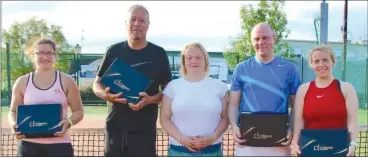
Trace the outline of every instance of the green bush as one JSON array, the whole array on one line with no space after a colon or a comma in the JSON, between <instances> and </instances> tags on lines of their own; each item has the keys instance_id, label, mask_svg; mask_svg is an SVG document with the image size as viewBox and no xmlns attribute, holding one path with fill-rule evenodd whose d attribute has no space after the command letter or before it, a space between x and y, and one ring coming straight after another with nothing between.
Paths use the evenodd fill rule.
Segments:
<instances>
[{"instance_id":1,"label":"green bush","mask_svg":"<svg viewBox=\"0 0 368 158\"><path fill-rule=\"evenodd\" d=\"M100 101L101 99L96 96L93 91L92 87L88 87L87 89L83 90L80 91L80 93L82 101Z\"/></svg>"},{"instance_id":2,"label":"green bush","mask_svg":"<svg viewBox=\"0 0 368 158\"><path fill-rule=\"evenodd\" d=\"M7 89L1 89L1 103L0 101L1 106L9 106L10 102L10 99L9 94Z\"/></svg>"},{"instance_id":3,"label":"green bush","mask_svg":"<svg viewBox=\"0 0 368 158\"><path fill-rule=\"evenodd\" d=\"M1 89L1 97L4 98L8 98L9 96L8 90L4 88L5 89Z\"/></svg>"}]
</instances>

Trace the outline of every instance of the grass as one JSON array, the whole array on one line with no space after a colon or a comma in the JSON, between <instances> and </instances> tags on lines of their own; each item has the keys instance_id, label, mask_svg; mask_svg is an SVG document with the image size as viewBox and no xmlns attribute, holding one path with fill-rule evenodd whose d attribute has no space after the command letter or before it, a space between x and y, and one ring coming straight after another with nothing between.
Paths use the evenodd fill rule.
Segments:
<instances>
[{"instance_id":1,"label":"grass","mask_svg":"<svg viewBox=\"0 0 368 158\"><path fill-rule=\"evenodd\" d=\"M368 110L363 111L361 108L358 113L358 116L359 124L366 124L367 126L368 122Z\"/></svg>"}]
</instances>

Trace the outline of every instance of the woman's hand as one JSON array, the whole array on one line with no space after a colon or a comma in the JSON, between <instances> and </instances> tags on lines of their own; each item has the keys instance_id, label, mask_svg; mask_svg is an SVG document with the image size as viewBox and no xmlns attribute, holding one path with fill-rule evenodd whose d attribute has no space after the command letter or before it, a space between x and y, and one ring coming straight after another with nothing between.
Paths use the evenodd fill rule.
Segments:
<instances>
[{"instance_id":1,"label":"woman's hand","mask_svg":"<svg viewBox=\"0 0 368 158\"><path fill-rule=\"evenodd\" d=\"M200 143L199 142L196 137L188 136L183 136L182 138L181 136L179 143L180 141L180 145L181 144L187 148L191 151L193 152L197 152L200 151L196 148L196 144Z\"/></svg>"},{"instance_id":2,"label":"woman's hand","mask_svg":"<svg viewBox=\"0 0 368 158\"><path fill-rule=\"evenodd\" d=\"M348 152L346 156L348 157L352 157L355 156L356 145L351 144L349 147Z\"/></svg>"},{"instance_id":3,"label":"woman's hand","mask_svg":"<svg viewBox=\"0 0 368 158\"><path fill-rule=\"evenodd\" d=\"M17 124L13 124L11 130L12 134L16 137L17 140L21 140L21 139L25 138L25 135L23 135L19 132L16 132L17 127L18 128Z\"/></svg>"},{"instance_id":4,"label":"woman's hand","mask_svg":"<svg viewBox=\"0 0 368 158\"><path fill-rule=\"evenodd\" d=\"M199 142L196 144L195 145L196 149L201 150L206 147L210 145L216 141L217 140L215 136L198 136L196 137Z\"/></svg>"},{"instance_id":5,"label":"woman's hand","mask_svg":"<svg viewBox=\"0 0 368 158\"><path fill-rule=\"evenodd\" d=\"M59 132L57 132L56 131L55 136L62 137L64 136L66 132L71 126L71 125L67 119L63 119L57 126L57 127L61 126L62 128L63 129Z\"/></svg>"},{"instance_id":6,"label":"woman's hand","mask_svg":"<svg viewBox=\"0 0 368 158\"><path fill-rule=\"evenodd\" d=\"M296 157L294 156L299 156L301 153L300 148L298 144L294 142L293 141L290 145L291 151L291 156Z\"/></svg>"}]
</instances>

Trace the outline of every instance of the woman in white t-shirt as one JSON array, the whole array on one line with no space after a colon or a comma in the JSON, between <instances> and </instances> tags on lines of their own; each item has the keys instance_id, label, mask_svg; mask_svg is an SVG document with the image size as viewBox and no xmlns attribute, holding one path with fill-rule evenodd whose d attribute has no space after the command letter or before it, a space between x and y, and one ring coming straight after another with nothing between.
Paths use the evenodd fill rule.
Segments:
<instances>
[{"instance_id":1,"label":"woman in white t-shirt","mask_svg":"<svg viewBox=\"0 0 368 158\"><path fill-rule=\"evenodd\" d=\"M182 77L171 81L166 87L163 92L163 97L161 105L160 123L169 135L169 147L168 156L222 156L222 136L228 127L227 110L227 95L228 85L219 80L208 77L209 65L209 55L200 43L193 43L186 46L181 53L181 73Z\"/></svg>"}]
</instances>

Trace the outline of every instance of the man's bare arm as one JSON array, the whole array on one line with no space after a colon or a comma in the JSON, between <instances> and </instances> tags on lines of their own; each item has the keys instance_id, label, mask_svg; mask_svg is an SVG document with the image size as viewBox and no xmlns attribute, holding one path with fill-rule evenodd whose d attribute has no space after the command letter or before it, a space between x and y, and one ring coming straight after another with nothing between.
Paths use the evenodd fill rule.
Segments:
<instances>
[{"instance_id":1,"label":"man's bare arm","mask_svg":"<svg viewBox=\"0 0 368 158\"><path fill-rule=\"evenodd\" d=\"M288 131L292 132L293 128L294 116L295 115L294 112L295 99L295 95L290 95L290 101L291 109L289 115L289 124Z\"/></svg>"},{"instance_id":2,"label":"man's bare arm","mask_svg":"<svg viewBox=\"0 0 368 158\"><path fill-rule=\"evenodd\" d=\"M100 79L102 79L98 76L96 76L96 77L93 84L93 90L96 95L97 96L102 99L107 101L108 100L107 96L105 92L106 86L104 86L104 85L100 83Z\"/></svg>"}]
</instances>

